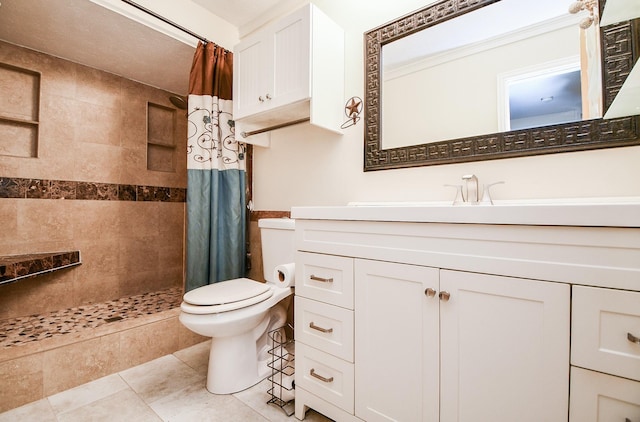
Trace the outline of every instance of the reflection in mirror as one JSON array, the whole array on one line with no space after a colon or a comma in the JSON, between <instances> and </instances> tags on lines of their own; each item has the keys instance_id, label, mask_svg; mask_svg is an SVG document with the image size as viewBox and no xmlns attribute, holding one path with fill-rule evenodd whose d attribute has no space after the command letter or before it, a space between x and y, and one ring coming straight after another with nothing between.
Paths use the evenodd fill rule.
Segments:
<instances>
[{"instance_id":1,"label":"reflection in mirror","mask_svg":"<svg viewBox=\"0 0 640 422\"><path fill-rule=\"evenodd\" d=\"M381 132L381 146L385 149L493 133L602 117L602 91L598 30L595 25L583 32L577 23L583 17L569 14L566 2L555 0L502 0L386 44L382 45ZM460 116L464 116L464 124L460 124Z\"/></svg>"},{"instance_id":2,"label":"reflection in mirror","mask_svg":"<svg viewBox=\"0 0 640 422\"><path fill-rule=\"evenodd\" d=\"M533 49L521 48L500 55L509 59L506 63L537 57L546 57L541 64L523 65L509 71L505 69L495 79L479 80L487 68L496 67L492 58L472 63L460 62L439 77L429 90L418 96L409 94L420 89L419 82L391 89L386 86L385 78L391 80L396 69L383 69L387 63L395 62L390 47L402 39L422 31L440 30L441 26L460 17L473 18L495 4L520 0L440 0L412 13L398 18L365 33L365 99L364 170L369 171L467 162L636 145L640 145L640 116L606 119L595 117L607 112L640 55L640 19L635 19L604 26L598 25L597 16L610 0L594 0L598 10L594 12L595 21L579 34L579 52L558 58L548 55L565 48L553 38ZM580 69L581 93L580 120L499 132L494 127L510 127L511 123L507 101L509 88L503 83L496 83L496 79L508 81L530 74L534 75L560 73L557 68ZM431 51L431 57L450 55L444 64L462 58L450 54L450 50L461 52L460 35L471 34L482 44L498 35L483 35L485 27L496 27L496 23L519 26L514 15L507 14L501 18L484 18L479 26L464 22L456 31L446 30L441 34L415 43L421 47L430 47L449 41L443 50ZM437 127L424 107L440 114L447 127L466 128L477 121L482 125L477 135L445 134L425 136L426 131ZM520 7L533 6L530 14L551 7L539 1L518 3ZM508 111L495 112L503 121L494 116L491 126L480 116L501 107ZM469 106L476 97L494 98L493 104ZM548 102L550 95L537 95L537 101ZM584 10L579 10L576 19L584 22ZM394 134L391 139L384 139L383 131ZM501 104L495 105L498 97L502 98ZM545 31L537 36L549 37ZM445 81L453 82L443 89ZM579 63L569 58L578 56ZM389 146L394 142L405 146ZM437 97L438 90L445 96ZM445 109L445 103L454 107ZM390 102L395 95L397 102ZM515 41L506 43L512 47ZM410 75L418 72L406 71Z\"/></svg>"}]
</instances>

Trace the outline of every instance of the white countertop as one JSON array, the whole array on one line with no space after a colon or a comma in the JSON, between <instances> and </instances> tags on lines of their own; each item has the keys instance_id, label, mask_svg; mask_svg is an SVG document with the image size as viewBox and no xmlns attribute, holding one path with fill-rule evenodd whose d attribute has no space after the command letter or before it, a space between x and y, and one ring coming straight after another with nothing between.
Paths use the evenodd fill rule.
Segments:
<instances>
[{"instance_id":1,"label":"white countertop","mask_svg":"<svg viewBox=\"0 0 640 422\"><path fill-rule=\"evenodd\" d=\"M485 224L547 225L568 226L640 227L640 197L627 197L625 198L595 198L507 201L494 201L494 205L453 205L449 202L355 202L345 206L315 206L291 208L291 218L298 219L327 220L409 222Z\"/></svg>"}]
</instances>

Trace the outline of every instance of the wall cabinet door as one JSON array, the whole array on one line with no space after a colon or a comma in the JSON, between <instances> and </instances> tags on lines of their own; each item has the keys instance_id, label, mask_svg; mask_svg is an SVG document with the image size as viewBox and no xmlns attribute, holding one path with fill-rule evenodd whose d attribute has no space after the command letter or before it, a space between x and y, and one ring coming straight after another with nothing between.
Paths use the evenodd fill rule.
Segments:
<instances>
[{"instance_id":1,"label":"wall cabinet door","mask_svg":"<svg viewBox=\"0 0 640 422\"><path fill-rule=\"evenodd\" d=\"M570 306L570 288L568 284L546 282L454 271L440 270L440 291L449 293L449 300L440 302L440 363L441 367L440 420L444 422L455 421L465 422L478 421L562 421L567 419L568 397Z\"/></svg>"},{"instance_id":2,"label":"wall cabinet door","mask_svg":"<svg viewBox=\"0 0 640 422\"><path fill-rule=\"evenodd\" d=\"M235 47L234 58L234 118L238 119L270 110L274 108L308 98L310 94L310 53L311 49L310 38L310 9L306 7L278 21L275 25L247 38Z\"/></svg>"},{"instance_id":3,"label":"wall cabinet door","mask_svg":"<svg viewBox=\"0 0 640 422\"><path fill-rule=\"evenodd\" d=\"M355 408L356 416L367 421L418 421L425 420L436 421L438 417L438 391L439 387L438 346L438 270L433 268L374 261L356 260L355 265L355 332L355 389ZM425 295L425 289L432 289L434 296Z\"/></svg>"}]
</instances>

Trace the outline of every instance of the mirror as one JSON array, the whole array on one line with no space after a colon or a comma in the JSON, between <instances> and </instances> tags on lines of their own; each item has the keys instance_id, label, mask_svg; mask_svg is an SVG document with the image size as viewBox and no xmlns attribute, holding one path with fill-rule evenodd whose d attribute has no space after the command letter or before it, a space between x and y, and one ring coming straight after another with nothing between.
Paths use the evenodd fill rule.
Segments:
<instances>
[{"instance_id":1,"label":"mirror","mask_svg":"<svg viewBox=\"0 0 640 422\"><path fill-rule=\"evenodd\" d=\"M448 0L431 5L365 33L366 126L364 171L492 159L638 144L638 118L619 119L607 121L599 119L612 100L636 58L631 47L638 37L637 29L629 22L598 29L596 25L581 33L578 24L579 17L567 13L568 4L554 0L549 7L525 0ZM519 92L528 93L523 102L514 96ZM520 15L535 19L527 22L516 19ZM531 6L525 13L515 13L510 8L515 7L521 11ZM529 104L523 108L516 108L517 103ZM406 56L407 51L417 52L411 57ZM489 102L476 103L479 97ZM503 13L502 18L494 16L496 12Z\"/></svg>"}]
</instances>

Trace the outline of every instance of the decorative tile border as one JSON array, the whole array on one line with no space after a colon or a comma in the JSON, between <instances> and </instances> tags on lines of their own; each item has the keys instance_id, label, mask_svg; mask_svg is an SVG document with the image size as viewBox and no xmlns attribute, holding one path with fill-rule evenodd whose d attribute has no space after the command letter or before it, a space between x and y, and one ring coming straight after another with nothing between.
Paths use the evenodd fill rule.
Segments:
<instances>
[{"instance_id":1,"label":"decorative tile border","mask_svg":"<svg viewBox=\"0 0 640 422\"><path fill-rule=\"evenodd\" d=\"M50 199L95 200L122 201L148 201L171 202L186 202L186 188L163 187L86 182L20 178L0 177L0 198Z\"/></svg>"},{"instance_id":2,"label":"decorative tile border","mask_svg":"<svg viewBox=\"0 0 640 422\"><path fill-rule=\"evenodd\" d=\"M43 253L9 256L0 256L0 285L13 282L23 278L31 277L64 268L75 266L81 264L79 251L68 251L64 252Z\"/></svg>"}]
</instances>

